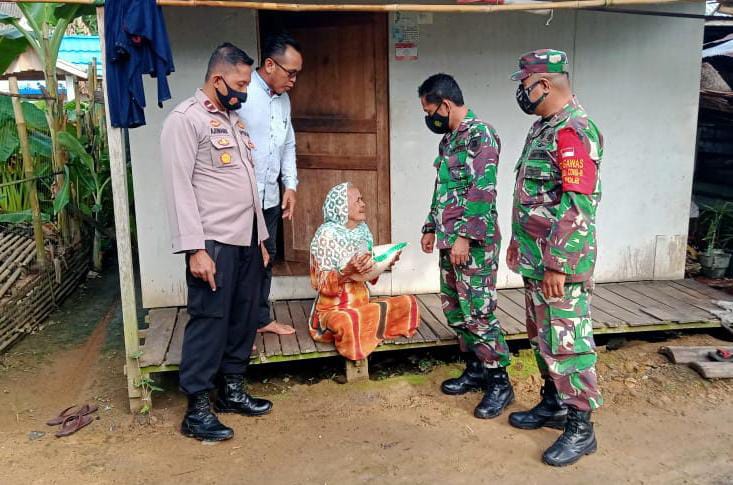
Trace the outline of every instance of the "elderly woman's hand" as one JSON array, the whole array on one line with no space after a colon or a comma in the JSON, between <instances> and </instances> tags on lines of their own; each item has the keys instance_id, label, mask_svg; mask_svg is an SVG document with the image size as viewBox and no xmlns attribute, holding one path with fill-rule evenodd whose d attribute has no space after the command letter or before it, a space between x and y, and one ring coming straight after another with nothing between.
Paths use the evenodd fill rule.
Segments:
<instances>
[{"instance_id":1,"label":"elderly woman's hand","mask_svg":"<svg viewBox=\"0 0 733 485\"><path fill-rule=\"evenodd\" d=\"M396 255L394 259L390 264L388 270L392 270L393 268L400 259L402 252L403 251L399 251Z\"/></svg>"},{"instance_id":2,"label":"elderly woman's hand","mask_svg":"<svg viewBox=\"0 0 733 485\"><path fill-rule=\"evenodd\" d=\"M364 254L354 256L342 271L342 276L348 277L357 274L363 275L368 273L373 268L374 264L371 254L367 253L362 253Z\"/></svg>"}]
</instances>

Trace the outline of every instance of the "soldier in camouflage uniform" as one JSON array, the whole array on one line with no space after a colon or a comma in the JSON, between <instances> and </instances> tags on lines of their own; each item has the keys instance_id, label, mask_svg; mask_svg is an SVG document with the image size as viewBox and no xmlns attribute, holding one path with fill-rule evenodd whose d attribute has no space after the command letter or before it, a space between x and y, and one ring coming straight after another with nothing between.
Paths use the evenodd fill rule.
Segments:
<instances>
[{"instance_id":1,"label":"soldier in camouflage uniform","mask_svg":"<svg viewBox=\"0 0 733 485\"><path fill-rule=\"evenodd\" d=\"M497 305L496 279L500 241L496 207L496 185L500 146L498 135L492 126L481 120L464 104L461 90L453 78L445 74L437 74L425 80L418 91L430 131L443 135L434 164L437 175L430 211L423 229L422 248L429 254L435 246L440 251L441 297L448 324L457 332L461 350L466 357L467 367L459 378L447 380L441 386L443 393L454 395L482 389L486 393L474 412L475 417L484 419L497 417L515 397L505 368L510 364L510 353L500 324L494 313Z\"/></svg>"},{"instance_id":2,"label":"soldier in camouflage uniform","mask_svg":"<svg viewBox=\"0 0 733 485\"><path fill-rule=\"evenodd\" d=\"M603 150L603 140L599 130L574 97L567 72L567 55L561 51L544 49L525 54L519 61L519 70L511 78L521 83L517 90L517 101L523 112L541 117L532 125L517 166L512 219L512 238L507 256L508 266L524 276L528 334L544 380L541 402L530 411L511 413L510 424L521 429L536 429L544 426L564 429L563 435L542 455L545 463L556 466L568 465L595 451L597 446L590 414L602 404L595 368L596 357L590 308L596 252L595 216L601 193L599 171Z\"/></svg>"}]
</instances>

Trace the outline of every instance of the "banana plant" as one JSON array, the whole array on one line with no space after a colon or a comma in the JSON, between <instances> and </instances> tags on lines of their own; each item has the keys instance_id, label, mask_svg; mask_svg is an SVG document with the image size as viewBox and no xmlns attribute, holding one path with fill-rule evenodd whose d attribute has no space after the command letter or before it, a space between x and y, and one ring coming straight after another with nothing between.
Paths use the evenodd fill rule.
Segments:
<instances>
[{"instance_id":1,"label":"banana plant","mask_svg":"<svg viewBox=\"0 0 733 485\"><path fill-rule=\"evenodd\" d=\"M6 96L0 96L0 161L0 222L25 222L31 220L29 195L25 184L17 182L25 177L19 150L20 143L10 98ZM23 101L21 107L29 133L30 152L34 160L51 160L50 137L46 134L48 127L44 112L32 103ZM34 176L43 177L52 172L48 163L38 163L34 168Z\"/></svg>"},{"instance_id":2,"label":"banana plant","mask_svg":"<svg viewBox=\"0 0 733 485\"><path fill-rule=\"evenodd\" d=\"M18 3L17 5L24 17L25 21L0 12L0 24L11 26L0 35L0 72L4 72L17 56L31 48L42 62L48 97L45 104L45 114L50 134L54 172L58 174L56 181L59 192L70 191L63 186L69 182L60 174L64 172L65 158L58 139L64 124L64 106L59 98L56 65L61 41L70 22L80 16L94 13L94 5L81 5L34 3ZM69 243L69 230L64 211L57 214L63 240Z\"/></svg>"},{"instance_id":3,"label":"banana plant","mask_svg":"<svg viewBox=\"0 0 733 485\"><path fill-rule=\"evenodd\" d=\"M107 167L102 167L103 159L96 160L86 149L75 136L66 131L58 133L60 145L71 155L71 163L66 167L68 178L75 181L78 190L74 198L74 204L85 216L94 218L95 223L93 250L93 267L98 271L102 269L102 254L101 250L102 238L99 228L101 224L100 218L105 191L112 180ZM68 193L62 194L57 194L55 202L62 201L65 205L71 202L72 194Z\"/></svg>"}]
</instances>

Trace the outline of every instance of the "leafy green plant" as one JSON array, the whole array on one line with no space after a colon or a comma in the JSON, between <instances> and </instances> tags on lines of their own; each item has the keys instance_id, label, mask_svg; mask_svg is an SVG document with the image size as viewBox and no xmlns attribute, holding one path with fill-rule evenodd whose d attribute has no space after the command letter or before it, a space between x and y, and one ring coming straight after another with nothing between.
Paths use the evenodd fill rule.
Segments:
<instances>
[{"instance_id":1,"label":"leafy green plant","mask_svg":"<svg viewBox=\"0 0 733 485\"><path fill-rule=\"evenodd\" d=\"M703 239L707 244L706 249L706 253L710 254L717 249L722 249L729 240L733 239L733 237L725 232L726 223L733 222L733 203L725 201L717 201L713 203L701 205L701 222L706 229Z\"/></svg>"},{"instance_id":2,"label":"leafy green plant","mask_svg":"<svg viewBox=\"0 0 733 485\"><path fill-rule=\"evenodd\" d=\"M144 415L148 415L152 408L152 396L153 392L163 392L162 388L158 387L149 375L141 373L140 359L143 354L143 350L138 350L128 355L129 357L134 360L138 368L137 374L140 376L133 385L141 390L143 405L139 411L140 414Z\"/></svg>"},{"instance_id":3,"label":"leafy green plant","mask_svg":"<svg viewBox=\"0 0 733 485\"><path fill-rule=\"evenodd\" d=\"M99 156L96 160L87 150L75 136L67 132L60 132L59 137L59 142L68 152L72 158L70 165L71 180L76 181L75 185L78 190L75 203L84 215L94 218L97 223L101 223L100 219L105 191L111 180L109 171L108 160L104 157ZM93 262L95 270L100 270L102 266L101 246L102 242L102 234L95 227L93 249ZM64 194L63 202L68 204L69 200L68 194ZM55 201L62 199L58 194Z\"/></svg>"},{"instance_id":4,"label":"leafy green plant","mask_svg":"<svg viewBox=\"0 0 733 485\"><path fill-rule=\"evenodd\" d=\"M20 144L11 101L8 96L0 96L0 158L0 210L3 214L0 221L4 222L16 220L26 221L25 215L30 206L29 197L26 185L22 182L26 177L23 168L22 158L20 152ZM32 103L23 101L21 106L29 133L29 140L31 156L37 161L41 159L49 160L51 156L51 142L44 112ZM39 177L51 175L51 164L34 163L34 176Z\"/></svg>"},{"instance_id":5,"label":"leafy green plant","mask_svg":"<svg viewBox=\"0 0 733 485\"><path fill-rule=\"evenodd\" d=\"M68 183L62 174L65 163L65 158L58 140L58 135L63 129L65 121L63 103L60 102L56 66L61 41L69 24L78 16L94 14L94 5L31 3L21 3L17 5L26 20L28 27L23 26L19 19L0 12L0 23L11 27L0 33L0 71L5 71L15 58L30 47L42 62L48 97L45 104L45 116L50 136L54 171L57 175L57 184L59 191L71 190L63 186ZM69 230L65 215L62 211L58 216L59 225L65 242L69 241Z\"/></svg>"}]
</instances>

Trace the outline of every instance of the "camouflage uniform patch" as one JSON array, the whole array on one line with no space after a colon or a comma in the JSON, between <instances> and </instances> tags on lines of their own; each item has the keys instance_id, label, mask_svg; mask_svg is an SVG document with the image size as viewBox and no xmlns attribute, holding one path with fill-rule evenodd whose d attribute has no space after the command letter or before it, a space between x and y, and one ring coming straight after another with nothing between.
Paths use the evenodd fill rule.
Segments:
<instances>
[{"instance_id":1,"label":"camouflage uniform patch","mask_svg":"<svg viewBox=\"0 0 733 485\"><path fill-rule=\"evenodd\" d=\"M556 386L562 401L583 411L596 409L603 404L602 397L598 389L595 367L597 357L595 351L590 304L592 292L592 282L569 283L565 285L565 297L556 301L548 301L542 293L541 281L525 278L525 291L527 326L528 337L535 352L537 362L543 377L552 379Z\"/></svg>"},{"instance_id":2,"label":"camouflage uniform patch","mask_svg":"<svg viewBox=\"0 0 733 485\"><path fill-rule=\"evenodd\" d=\"M450 249L440 250L441 287L441 298L445 315L448 323L457 333L461 351L465 352L472 351L486 367L508 366L510 362L510 353L500 323L494 314L497 304L496 278L498 265L499 245L484 246L477 246L470 248L470 259L465 266L454 266L450 261Z\"/></svg>"},{"instance_id":3,"label":"camouflage uniform patch","mask_svg":"<svg viewBox=\"0 0 733 485\"><path fill-rule=\"evenodd\" d=\"M567 274L568 282L586 281L592 277L596 259L596 240L595 219L597 207L601 197L600 177L596 177L595 190L589 195L562 191L561 171L558 162L556 134L562 129L569 128L576 132L592 160L600 167L603 150L603 141L600 132L579 104L574 99L563 110L548 121L540 120L533 125L527 138L524 150L515 168L517 175L515 188L512 221L512 244L518 245L520 254L519 271L524 277L542 280L545 267Z\"/></svg>"},{"instance_id":4,"label":"camouflage uniform patch","mask_svg":"<svg viewBox=\"0 0 733 485\"><path fill-rule=\"evenodd\" d=\"M444 136L439 147L439 154L434 163L437 175L430 211L422 232L436 234L436 248L440 250L441 292L444 311L449 324L456 330L462 351L473 351L487 367L506 366L510 361L510 354L500 325L494 314L496 307L496 276L500 243L500 234L497 222L496 199L496 184L500 147L500 141L494 128L479 119L470 110L457 130ZM450 250L459 236L471 240L470 259L466 266L453 266L450 261Z\"/></svg>"},{"instance_id":5,"label":"camouflage uniform patch","mask_svg":"<svg viewBox=\"0 0 733 485\"><path fill-rule=\"evenodd\" d=\"M531 129L522 154L516 166L517 175L515 188L512 221L512 243L519 249L519 265L517 269L524 277L526 296L527 330L543 376L552 378L564 402L581 410L597 409L602 403L595 369L596 357L590 308L592 279L596 258L596 239L595 222L596 210L601 197L601 183L598 175L603 151L603 139L598 129L574 98L563 110L548 120L538 120ZM586 152L593 169L584 173L584 183L591 176L587 194L574 191L563 191L563 181L557 142L558 132L568 129L577 134L579 146ZM546 301L540 287L546 268L566 274L565 297L556 301Z\"/></svg>"},{"instance_id":6,"label":"camouflage uniform patch","mask_svg":"<svg viewBox=\"0 0 733 485\"><path fill-rule=\"evenodd\" d=\"M459 236L488 245L500 242L500 234L497 223L496 198L497 171L500 149L500 141L494 128L477 118L471 110L456 131L445 135L439 144L439 154L434 163L437 173L436 181L430 211L422 232L436 234L436 248L441 249L451 248Z\"/></svg>"}]
</instances>

